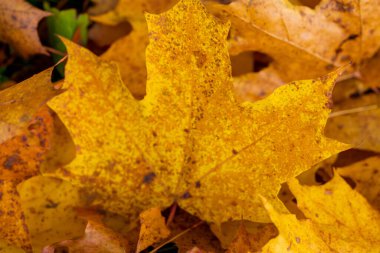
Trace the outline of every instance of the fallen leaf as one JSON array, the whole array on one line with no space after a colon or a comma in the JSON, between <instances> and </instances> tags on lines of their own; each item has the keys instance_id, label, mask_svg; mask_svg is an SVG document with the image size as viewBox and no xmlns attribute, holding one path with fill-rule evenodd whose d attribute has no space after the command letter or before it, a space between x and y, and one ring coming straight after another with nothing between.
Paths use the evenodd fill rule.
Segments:
<instances>
[{"instance_id":1,"label":"fallen leaf","mask_svg":"<svg viewBox=\"0 0 380 253\"><path fill-rule=\"evenodd\" d=\"M167 10L175 4L179 0L159 0L155 1L147 0L119 0L117 4L114 9L104 14L92 17L93 20L104 24L111 25L116 25L122 22L128 21L133 24L136 22L145 22L144 15L145 12L152 13L160 13Z\"/></svg>"},{"instance_id":2,"label":"fallen leaf","mask_svg":"<svg viewBox=\"0 0 380 253\"><path fill-rule=\"evenodd\" d=\"M304 220L297 220L295 216L290 214L282 214L277 212L265 199L264 204L270 215L272 220L279 230L280 235L264 246L263 252L375 252L380 251L378 235L380 231L380 213L371 207L369 203L358 193L354 190L339 176L335 175L331 181L321 186L302 186L295 179L289 182L290 189L296 197L298 205L308 219Z\"/></svg>"},{"instance_id":3,"label":"fallen leaf","mask_svg":"<svg viewBox=\"0 0 380 253\"><path fill-rule=\"evenodd\" d=\"M275 237L278 233L275 227L271 224L267 224L259 226L254 227L253 226L254 230L250 232L247 231L246 226L241 223L241 224L235 238L229 246L227 252L228 253L254 252L258 252L271 238Z\"/></svg>"},{"instance_id":4,"label":"fallen leaf","mask_svg":"<svg viewBox=\"0 0 380 253\"><path fill-rule=\"evenodd\" d=\"M147 210L140 214L140 223L141 223L139 239L137 246L136 252L140 252L150 246L166 238L170 235L170 231L165 223L165 218L161 214L160 208L152 208Z\"/></svg>"},{"instance_id":5,"label":"fallen leaf","mask_svg":"<svg viewBox=\"0 0 380 253\"><path fill-rule=\"evenodd\" d=\"M85 234L82 238L73 240L67 240L45 247L42 251L42 253L54 253L60 250L67 252L74 253L91 253L95 252L102 253L122 253L129 252L129 247L125 239L111 230L106 227L101 223L97 221L89 220L85 230Z\"/></svg>"},{"instance_id":6,"label":"fallen leaf","mask_svg":"<svg viewBox=\"0 0 380 253\"><path fill-rule=\"evenodd\" d=\"M85 201L80 197L80 191L69 183L56 178L37 176L23 182L17 187L20 197L20 201L25 218L25 222L28 228L33 248L33 252L40 252L44 246L67 239L79 237L83 235L86 225L86 221L78 216L76 209L85 205Z\"/></svg>"},{"instance_id":7,"label":"fallen leaf","mask_svg":"<svg viewBox=\"0 0 380 253\"><path fill-rule=\"evenodd\" d=\"M214 19L199 1L183 0L169 11L160 15L146 14L151 36L146 54L148 71L147 96L141 101L136 101L121 81L117 66L113 63L100 59L83 48L65 40L69 56L64 86L65 92L51 100L49 104L57 113L69 130L77 148L76 159L63 169L57 171L57 175L83 188L93 199L93 204L134 219L142 211L154 206L166 207L176 200L185 210L206 220L218 223L232 219L244 219L263 222L268 221L268 217L259 200L258 194L265 196L277 207L284 209L283 205L276 197L282 183L304 171L314 164L350 146L323 137L323 129L329 113L329 93L339 72L334 72L320 79L294 82L279 88L270 96L256 103L239 104L234 100L226 39L229 26Z\"/></svg>"},{"instance_id":8,"label":"fallen leaf","mask_svg":"<svg viewBox=\"0 0 380 253\"><path fill-rule=\"evenodd\" d=\"M335 104L334 109L327 123L325 132L326 136L348 143L352 143L356 148L380 152L380 134L379 130L380 114L380 96L375 93L373 94L364 95L357 97L352 97Z\"/></svg>"},{"instance_id":9,"label":"fallen leaf","mask_svg":"<svg viewBox=\"0 0 380 253\"><path fill-rule=\"evenodd\" d=\"M43 106L49 99L58 94L58 91L51 82L51 75L53 68L50 68L16 85L7 88L0 91L0 144L16 135L20 134L29 123L29 122L41 106Z\"/></svg>"},{"instance_id":10,"label":"fallen leaf","mask_svg":"<svg viewBox=\"0 0 380 253\"><path fill-rule=\"evenodd\" d=\"M11 44L20 55L25 58L35 54L48 54L45 48L42 46L38 36L37 27L42 18L51 15L47 12L42 11L36 8L24 0L16 0L12 1L4 0L0 0L0 40Z\"/></svg>"},{"instance_id":11,"label":"fallen leaf","mask_svg":"<svg viewBox=\"0 0 380 253\"><path fill-rule=\"evenodd\" d=\"M374 156L358 162L352 164L344 167L338 168L337 173L342 176L352 179L355 184L355 190L365 197L369 203L370 203L376 208L380 211L380 165L380 156Z\"/></svg>"},{"instance_id":12,"label":"fallen leaf","mask_svg":"<svg viewBox=\"0 0 380 253\"><path fill-rule=\"evenodd\" d=\"M274 60L270 65L271 69L264 69L260 71L264 76L271 75L276 77L270 80L280 79L276 85L293 80L316 77L324 74L331 68L352 62L352 68L349 72L356 75L362 71L368 73L362 66L373 57L380 47L379 39L380 35L380 22L377 17L379 12L379 2L351 0L344 1L330 0L323 0L313 9L306 6L297 6L286 0L279 1L275 0L268 1L258 0L251 1L245 0L236 0L223 5L220 1L211 0L206 2L208 9L218 16L231 20L232 25L230 35L230 54L235 55L246 52L258 52L266 54ZM368 85L372 85L374 81L370 79Z\"/></svg>"},{"instance_id":13,"label":"fallen leaf","mask_svg":"<svg viewBox=\"0 0 380 253\"><path fill-rule=\"evenodd\" d=\"M327 19L320 13L318 13L305 6L294 6L287 1L279 1L275 0L267 1L258 0L254 1L242 0L236 0L227 5L217 4L214 2L206 2L209 8L215 15L222 16L231 20L232 25L230 39L230 54L235 55L245 51L257 51L268 55L273 58L272 66L276 71L277 75L285 82L293 80L308 78L314 78L324 74L329 70L334 63L335 49L339 48L339 44L348 36L342 28Z\"/></svg>"},{"instance_id":14,"label":"fallen leaf","mask_svg":"<svg viewBox=\"0 0 380 253\"><path fill-rule=\"evenodd\" d=\"M0 180L0 228L1 226L0 235L0 239L4 240L7 244L21 248L27 252L31 252L32 250L31 243L29 235L29 231L25 223L25 219L20 203L18 192L17 194L15 183L11 181L6 181Z\"/></svg>"},{"instance_id":15,"label":"fallen leaf","mask_svg":"<svg viewBox=\"0 0 380 253\"><path fill-rule=\"evenodd\" d=\"M148 30L145 22L134 22L132 32L127 36L122 38L111 45L111 47L100 57L103 59L117 62L121 69L120 73L123 81L135 98L142 99L146 93L146 78L147 78L145 58L145 50L148 43Z\"/></svg>"},{"instance_id":16,"label":"fallen leaf","mask_svg":"<svg viewBox=\"0 0 380 253\"><path fill-rule=\"evenodd\" d=\"M29 231L25 222L23 210L21 209L20 198L16 190L17 184L26 179L39 173L39 169L49 148L49 143L52 133L52 118L46 105L36 114L23 134L14 137L6 141L0 145L0 180L1 184L0 199L0 213L5 214L0 216L0 224L2 228L0 231L0 238L6 240L12 245L23 248L27 253L32 251Z\"/></svg>"},{"instance_id":17,"label":"fallen leaf","mask_svg":"<svg viewBox=\"0 0 380 253\"><path fill-rule=\"evenodd\" d=\"M186 231L186 233L178 237L173 242L178 246L179 252L190 252L194 251L194 253L200 252L205 253L220 253L225 251L220 247L220 244L218 240L215 236L212 231L206 223L201 224L193 228L195 225L200 223L202 221L200 219L188 213L181 209L177 209L175 217L170 225L170 229L172 232L171 236L175 236ZM189 228L193 229L188 230Z\"/></svg>"}]
</instances>

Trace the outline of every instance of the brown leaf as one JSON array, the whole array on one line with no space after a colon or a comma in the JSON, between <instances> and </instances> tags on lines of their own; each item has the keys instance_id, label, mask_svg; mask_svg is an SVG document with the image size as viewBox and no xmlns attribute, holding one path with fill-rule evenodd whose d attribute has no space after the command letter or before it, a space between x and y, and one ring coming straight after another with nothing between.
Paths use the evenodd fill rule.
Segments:
<instances>
[{"instance_id":1,"label":"brown leaf","mask_svg":"<svg viewBox=\"0 0 380 253\"><path fill-rule=\"evenodd\" d=\"M41 19L51 14L40 10L23 0L0 0L0 40L11 44L19 54L25 58L35 54L48 54L41 44L37 31L38 24Z\"/></svg>"},{"instance_id":2,"label":"brown leaf","mask_svg":"<svg viewBox=\"0 0 380 253\"><path fill-rule=\"evenodd\" d=\"M82 238L73 240L68 240L64 241L48 246L43 249L42 253L55 253L58 249L62 250L66 250L66 252L75 253L122 253L129 252L129 247L126 240L122 237L103 225L101 222L93 220L89 220L86 229L85 234Z\"/></svg>"}]
</instances>

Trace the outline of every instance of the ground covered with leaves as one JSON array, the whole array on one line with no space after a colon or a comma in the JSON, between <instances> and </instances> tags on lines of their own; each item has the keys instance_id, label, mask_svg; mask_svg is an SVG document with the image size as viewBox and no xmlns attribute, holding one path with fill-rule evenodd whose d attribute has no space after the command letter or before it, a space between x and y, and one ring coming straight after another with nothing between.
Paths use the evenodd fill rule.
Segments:
<instances>
[{"instance_id":1,"label":"ground covered with leaves","mask_svg":"<svg viewBox=\"0 0 380 253\"><path fill-rule=\"evenodd\" d=\"M246 253L251 252L380 252L380 111L379 107L380 67L380 0L354 0L91 0L78 1L66 0L0 0L0 253L58 253L187 252L191 253L212 252Z\"/></svg>"}]
</instances>

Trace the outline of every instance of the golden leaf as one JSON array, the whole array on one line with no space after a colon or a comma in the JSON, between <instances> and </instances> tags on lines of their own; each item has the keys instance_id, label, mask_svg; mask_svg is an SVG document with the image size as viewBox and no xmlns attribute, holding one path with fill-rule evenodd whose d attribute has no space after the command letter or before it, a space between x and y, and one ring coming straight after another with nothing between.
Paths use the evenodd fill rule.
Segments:
<instances>
[{"instance_id":1,"label":"golden leaf","mask_svg":"<svg viewBox=\"0 0 380 253\"><path fill-rule=\"evenodd\" d=\"M339 168L337 171L340 175L351 178L355 184L355 190L365 197L374 207L380 210L380 175L379 170L380 158L379 156L375 156L366 159L362 161L357 162L344 167Z\"/></svg>"},{"instance_id":2,"label":"golden leaf","mask_svg":"<svg viewBox=\"0 0 380 253\"><path fill-rule=\"evenodd\" d=\"M298 205L308 219L304 220L297 220L294 215L278 213L265 199L264 204L270 215L272 220L279 230L280 235L271 241L263 248L263 252L364 252L379 252L380 246L378 235L380 231L380 213L373 209L365 199L355 191L339 176L335 175L331 181L321 186L303 186L298 183L296 178L289 182L290 189L296 197Z\"/></svg>"},{"instance_id":3,"label":"golden leaf","mask_svg":"<svg viewBox=\"0 0 380 253\"><path fill-rule=\"evenodd\" d=\"M146 52L148 76L146 97L141 101L136 101L122 82L116 64L98 58L85 49L65 40L69 56L64 87L67 91L51 100L49 104L58 114L69 130L77 147L76 159L56 174L84 188L94 200L93 204L135 218L141 211L154 206L165 207L177 200L181 207L205 220L218 223L232 219L245 219L255 221L269 221L258 197L260 193L278 208L284 208L276 196L282 183L306 170L314 164L349 146L323 136L323 131L329 112L329 94L339 72L334 72L320 79L294 82L277 89L272 95L256 103L236 103L233 94L226 38L229 28L228 24L221 23L207 13L203 5L197 0L183 0L168 12L160 15L146 14L151 40Z\"/></svg>"},{"instance_id":4,"label":"golden leaf","mask_svg":"<svg viewBox=\"0 0 380 253\"><path fill-rule=\"evenodd\" d=\"M140 214L140 220L141 226L140 230L139 239L137 246L136 252L139 252L154 244L155 243L159 242L164 239L170 235L170 231L165 223L165 218L161 214L160 208L152 208L147 210Z\"/></svg>"}]
</instances>

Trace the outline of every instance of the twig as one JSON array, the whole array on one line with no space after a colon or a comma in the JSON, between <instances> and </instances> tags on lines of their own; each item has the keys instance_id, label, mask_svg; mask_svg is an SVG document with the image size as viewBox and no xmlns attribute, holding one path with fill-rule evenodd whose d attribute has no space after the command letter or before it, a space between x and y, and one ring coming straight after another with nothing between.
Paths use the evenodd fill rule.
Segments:
<instances>
[{"instance_id":1,"label":"twig","mask_svg":"<svg viewBox=\"0 0 380 253\"><path fill-rule=\"evenodd\" d=\"M166 224L168 227L173 220L176 213L177 206L178 206L176 202L172 205L172 206L170 210L170 213Z\"/></svg>"},{"instance_id":2,"label":"twig","mask_svg":"<svg viewBox=\"0 0 380 253\"><path fill-rule=\"evenodd\" d=\"M49 52L57 55L63 56L67 56L65 55L67 54L60 51L50 47L46 46L43 47Z\"/></svg>"},{"instance_id":3,"label":"twig","mask_svg":"<svg viewBox=\"0 0 380 253\"><path fill-rule=\"evenodd\" d=\"M370 106L365 106L351 109L338 111L334 112L329 115L329 118L337 117L340 116L350 114L366 111L378 109L378 105L368 105Z\"/></svg>"}]
</instances>

